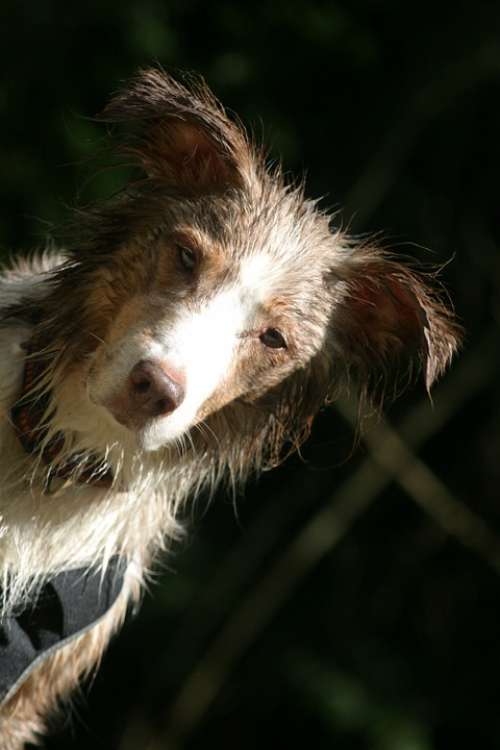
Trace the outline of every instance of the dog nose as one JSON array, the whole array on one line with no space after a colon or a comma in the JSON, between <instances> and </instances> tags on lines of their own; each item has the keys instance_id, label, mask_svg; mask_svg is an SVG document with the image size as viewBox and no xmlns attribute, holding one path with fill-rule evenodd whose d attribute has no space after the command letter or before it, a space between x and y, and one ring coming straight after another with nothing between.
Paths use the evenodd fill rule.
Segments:
<instances>
[{"instance_id":1,"label":"dog nose","mask_svg":"<svg viewBox=\"0 0 500 750\"><path fill-rule=\"evenodd\" d=\"M142 360L135 365L129 375L129 392L133 410L136 415L145 419L163 417L175 411L183 401L185 393L182 378L179 374L175 373L158 361L152 360Z\"/></svg>"}]
</instances>

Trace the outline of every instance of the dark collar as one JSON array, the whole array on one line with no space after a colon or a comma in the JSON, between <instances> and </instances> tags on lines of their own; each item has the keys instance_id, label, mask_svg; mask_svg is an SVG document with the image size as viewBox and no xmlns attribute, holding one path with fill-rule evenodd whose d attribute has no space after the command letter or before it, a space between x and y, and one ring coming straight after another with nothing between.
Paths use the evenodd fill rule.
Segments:
<instances>
[{"instance_id":1,"label":"dark collar","mask_svg":"<svg viewBox=\"0 0 500 750\"><path fill-rule=\"evenodd\" d=\"M50 491L51 481L56 478L67 479L74 477L78 483L107 488L111 487L113 480L112 468L101 458L93 454L76 453L57 464L57 458L64 446L64 435L59 431L49 442L45 440L48 429L43 422L49 402L49 394L45 391L33 394L33 389L47 371L48 361L41 356L33 353L33 347L28 344L21 391L18 399L11 409L11 419L21 444L26 452L31 455L40 455L44 463L50 467L47 479L46 491Z\"/></svg>"}]
</instances>

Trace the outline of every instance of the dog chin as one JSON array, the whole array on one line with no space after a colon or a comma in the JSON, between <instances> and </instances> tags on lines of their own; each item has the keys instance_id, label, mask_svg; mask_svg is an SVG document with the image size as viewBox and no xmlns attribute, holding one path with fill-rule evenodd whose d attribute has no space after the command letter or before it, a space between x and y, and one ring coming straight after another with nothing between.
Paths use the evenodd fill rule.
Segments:
<instances>
[{"instance_id":1,"label":"dog chin","mask_svg":"<svg viewBox=\"0 0 500 750\"><path fill-rule=\"evenodd\" d=\"M145 452L153 452L176 443L190 428L182 429L172 426L166 430L166 424L160 428L158 425L147 425L141 429L134 431L137 445L139 449Z\"/></svg>"}]
</instances>

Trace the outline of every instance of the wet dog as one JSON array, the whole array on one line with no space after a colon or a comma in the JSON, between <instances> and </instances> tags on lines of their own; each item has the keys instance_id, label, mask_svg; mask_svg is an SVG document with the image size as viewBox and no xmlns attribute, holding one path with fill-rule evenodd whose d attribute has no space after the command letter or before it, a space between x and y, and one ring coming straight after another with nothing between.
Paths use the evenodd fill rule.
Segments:
<instances>
[{"instance_id":1,"label":"wet dog","mask_svg":"<svg viewBox=\"0 0 500 750\"><path fill-rule=\"evenodd\" d=\"M117 128L117 151L137 172L126 188L107 203L77 212L64 252L18 262L0 277L0 384L2 480L0 489L3 645L0 650L4 677L0 718L2 748L16 750L39 736L52 709L96 664L131 601L136 601L155 555L179 534L179 514L184 504L205 488L242 483L248 475L275 464L306 437L316 412L345 386L356 389L363 400L378 399L422 371L428 388L451 361L459 334L452 315L427 279L368 242L358 242L330 226L330 218L304 197L302 188L287 184L278 168L270 171L262 154L201 81L181 84L157 69L142 72L108 104L101 118Z\"/></svg>"}]
</instances>

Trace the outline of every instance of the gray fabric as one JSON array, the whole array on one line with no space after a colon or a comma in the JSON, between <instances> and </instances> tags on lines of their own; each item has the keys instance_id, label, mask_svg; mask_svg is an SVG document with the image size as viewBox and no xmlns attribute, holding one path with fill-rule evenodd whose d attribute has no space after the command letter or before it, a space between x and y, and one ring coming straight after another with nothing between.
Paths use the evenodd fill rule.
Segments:
<instances>
[{"instance_id":1,"label":"gray fabric","mask_svg":"<svg viewBox=\"0 0 500 750\"><path fill-rule=\"evenodd\" d=\"M63 572L55 576L46 583L36 600L23 610L12 615L0 623L0 703L5 702L20 686L34 668L55 651L92 627L103 617L116 600L122 588L126 564L125 560L117 556L112 558L105 573L95 569L82 568Z\"/></svg>"}]
</instances>

